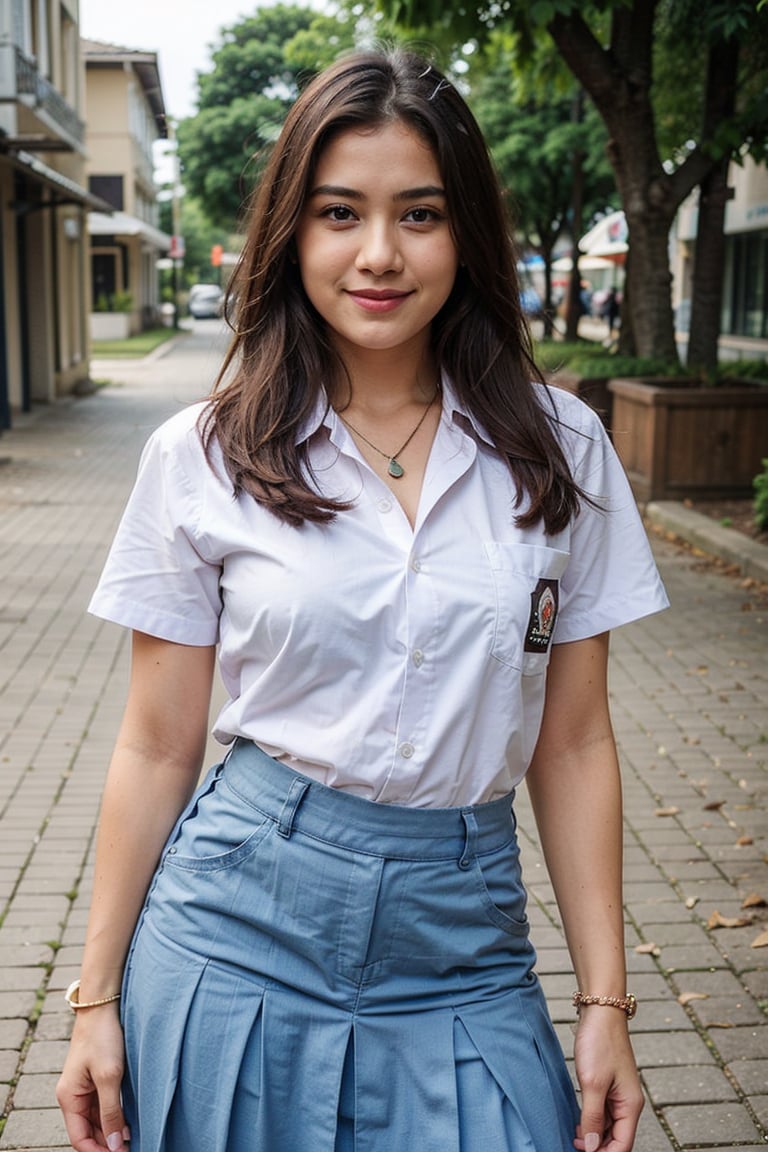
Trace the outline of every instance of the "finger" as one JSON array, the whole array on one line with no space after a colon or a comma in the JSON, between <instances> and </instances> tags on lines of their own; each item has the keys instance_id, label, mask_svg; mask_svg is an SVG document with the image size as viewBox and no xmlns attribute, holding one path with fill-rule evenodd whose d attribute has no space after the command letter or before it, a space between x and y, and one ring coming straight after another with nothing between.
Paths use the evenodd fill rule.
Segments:
<instances>
[{"instance_id":1,"label":"finger","mask_svg":"<svg viewBox=\"0 0 768 1152\"><path fill-rule=\"evenodd\" d=\"M601 1146L606 1124L604 1106L605 1108L605 1095L598 1090L582 1088L582 1107L580 1121L580 1134L584 1152L597 1152Z\"/></svg>"},{"instance_id":2,"label":"finger","mask_svg":"<svg viewBox=\"0 0 768 1152\"><path fill-rule=\"evenodd\" d=\"M127 1147L126 1140L130 1138L129 1133L118 1097L112 1100L100 1096L101 1104L101 1128L104 1135L109 1152L126 1152Z\"/></svg>"}]
</instances>

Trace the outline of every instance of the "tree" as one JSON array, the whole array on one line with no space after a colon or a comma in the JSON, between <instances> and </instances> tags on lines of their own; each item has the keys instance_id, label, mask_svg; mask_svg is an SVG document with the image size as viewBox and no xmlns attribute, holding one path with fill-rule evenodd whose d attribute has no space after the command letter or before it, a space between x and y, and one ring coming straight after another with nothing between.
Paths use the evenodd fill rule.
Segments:
<instances>
[{"instance_id":1,"label":"tree","mask_svg":"<svg viewBox=\"0 0 768 1152\"><path fill-rule=\"evenodd\" d=\"M563 84L544 95L520 75L514 47L506 38L492 38L489 45L491 62L487 68L473 56L469 74L471 104L488 142L511 205L512 215L526 248L534 249L543 257L545 270L545 335L551 335L553 310L551 264L556 245L566 233L573 248L583 230L582 220L591 221L616 195L612 173L605 154L605 129L593 108L584 106L581 91L568 76ZM572 276L573 307L568 309L569 328L574 336L580 308L580 273L575 265Z\"/></svg>"},{"instance_id":2,"label":"tree","mask_svg":"<svg viewBox=\"0 0 768 1152\"><path fill-rule=\"evenodd\" d=\"M702 6L692 0L666 1L659 24L655 64L656 86L655 100L660 141L672 150L700 130L703 145L714 163L699 185L698 224L693 265L693 279L687 361L689 368L705 375L717 367L726 247L724 231L726 205L733 192L728 185L729 164L749 152L757 159L765 159L768 128L768 26L763 35L749 35L756 29L751 4L715 4ZM683 60L676 47L684 37L687 51ZM681 68L687 71L685 86L678 83ZM679 98L672 104L667 93L674 90Z\"/></svg>"},{"instance_id":3,"label":"tree","mask_svg":"<svg viewBox=\"0 0 768 1152\"><path fill-rule=\"evenodd\" d=\"M222 30L222 44L212 54L213 70L198 77L198 114L180 122L177 130L184 185L197 198L212 221L231 232L255 184L265 153L278 134L287 111L307 73L307 52L291 57L290 45L300 34L306 37L315 24L324 22L325 36L315 35L315 44L322 43L327 54L330 42L327 24L332 23L337 43L333 45L334 54L353 43L351 29L342 21L332 21L307 8L277 4ZM314 69L327 62L322 58Z\"/></svg>"},{"instance_id":4,"label":"tree","mask_svg":"<svg viewBox=\"0 0 768 1152\"><path fill-rule=\"evenodd\" d=\"M676 154L662 155L659 146L653 96L654 45L659 25L674 0L604 0L586 4L572 0L506 0L501 4L464 7L461 2L446 6L445 0L381 0L391 12L410 21L448 23L458 42L473 36L483 41L494 24L514 29L521 52L531 52L542 29L547 31L560 55L594 103L608 130L608 152L628 226L630 252L625 276L631 323L622 329L623 350L673 362L677 356L671 301L671 283L667 247L670 227L681 202L714 171L718 143L727 137L722 119L714 125L704 117L689 149L682 139ZM743 45L753 38L764 41L766 13L758 13L754 0L696 0L700 16L738 40ZM734 133L727 151L733 156L738 150L733 138L749 139L748 123L755 118L754 136L760 138L760 99L751 102L727 126ZM685 60L689 45L683 38L676 47L680 58ZM717 62L709 53L706 66L712 68ZM626 348L631 338L635 348Z\"/></svg>"}]
</instances>

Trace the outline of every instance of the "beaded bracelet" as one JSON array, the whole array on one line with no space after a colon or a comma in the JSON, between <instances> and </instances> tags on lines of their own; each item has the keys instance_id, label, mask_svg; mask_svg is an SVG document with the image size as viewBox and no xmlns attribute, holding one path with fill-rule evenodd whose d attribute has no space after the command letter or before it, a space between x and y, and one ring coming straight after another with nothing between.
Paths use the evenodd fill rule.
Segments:
<instances>
[{"instance_id":1,"label":"beaded bracelet","mask_svg":"<svg viewBox=\"0 0 768 1152\"><path fill-rule=\"evenodd\" d=\"M637 1011L637 1001L635 996L631 994L622 997L589 995L576 991L572 997L572 1002L578 1011L581 1006L593 1004L614 1007L624 1011L628 1020L633 1019Z\"/></svg>"},{"instance_id":2,"label":"beaded bracelet","mask_svg":"<svg viewBox=\"0 0 768 1152\"><path fill-rule=\"evenodd\" d=\"M116 1001L121 998L121 992L115 993L103 998L87 1002L79 1002L80 979L71 982L65 994L65 1001L70 1008L75 1012L80 1009L89 1008L100 1006Z\"/></svg>"}]
</instances>

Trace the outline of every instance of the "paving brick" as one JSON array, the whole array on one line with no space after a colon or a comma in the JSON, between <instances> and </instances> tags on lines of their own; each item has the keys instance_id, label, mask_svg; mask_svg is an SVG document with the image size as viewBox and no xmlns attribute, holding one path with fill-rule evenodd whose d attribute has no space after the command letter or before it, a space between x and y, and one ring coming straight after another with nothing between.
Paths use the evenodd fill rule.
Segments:
<instances>
[{"instance_id":1,"label":"paving brick","mask_svg":"<svg viewBox=\"0 0 768 1152\"><path fill-rule=\"evenodd\" d=\"M768 1054L762 1059L752 1060L746 1059L727 1065L727 1071L736 1081L742 1091L748 1095L768 1094Z\"/></svg>"},{"instance_id":2,"label":"paving brick","mask_svg":"<svg viewBox=\"0 0 768 1152\"><path fill-rule=\"evenodd\" d=\"M61 1069L68 1047L67 1042L62 1040L40 1040L34 1039L25 1057L24 1067L25 1073L39 1073L56 1072Z\"/></svg>"},{"instance_id":3,"label":"paving brick","mask_svg":"<svg viewBox=\"0 0 768 1152\"><path fill-rule=\"evenodd\" d=\"M0 1139L0 1149L27 1149L27 1151L43 1149L51 1152L55 1149L70 1147L62 1119L58 1108L14 1110L9 1117Z\"/></svg>"},{"instance_id":4,"label":"paving brick","mask_svg":"<svg viewBox=\"0 0 768 1152\"><path fill-rule=\"evenodd\" d=\"M699 1104L667 1107L662 1110L663 1117L675 1138L683 1145L708 1145L730 1141L731 1146L758 1138L762 1135L744 1106L731 1103L720 1103L703 1107Z\"/></svg>"},{"instance_id":5,"label":"paving brick","mask_svg":"<svg viewBox=\"0 0 768 1152\"><path fill-rule=\"evenodd\" d=\"M59 1073L25 1074L20 1077L14 1093L14 1107L21 1109L46 1109L56 1105L55 1094L55 1089Z\"/></svg>"},{"instance_id":6,"label":"paving brick","mask_svg":"<svg viewBox=\"0 0 768 1152\"><path fill-rule=\"evenodd\" d=\"M655 1107L674 1104L696 1103L700 1105L716 1102L738 1100L738 1096L733 1086L719 1067L712 1065L695 1065L690 1067L668 1068L647 1068L643 1070L643 1080L649 1096Z\"/></svg>"},{"instance_id":7,"label":"paving brick","mask_svg":"<svg viewBox=\"0 0 768 1152\"><path fill-rule=\"evenodd\" d=\"M642 1069L660 1067L704 1064L711 1064L714 1058L698 1034L694 1032L662 1032L651 1033L633 1033L632 1043L638 1067Z\"/></svg>"}]
</instances>

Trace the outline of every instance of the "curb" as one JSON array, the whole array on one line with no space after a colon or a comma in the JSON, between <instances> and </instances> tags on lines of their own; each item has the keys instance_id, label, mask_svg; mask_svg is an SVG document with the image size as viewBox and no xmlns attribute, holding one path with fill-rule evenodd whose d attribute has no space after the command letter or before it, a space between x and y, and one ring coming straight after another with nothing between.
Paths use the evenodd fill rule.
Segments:
<instances>
[{"instance_id":1,"label":"curb","mask_svg":"<svg viewBox=\"0 0 768 1152\"><path fill-rule=\"evenodd\" d=\"M709 517L688 508L682 503L671 501L658 501L647 504L644 510L645 516L649 523L676 536L706 553L738 567L741 574L761 582L768 583L768 547L718 523Z\"/></svg>"}]
</instances>

